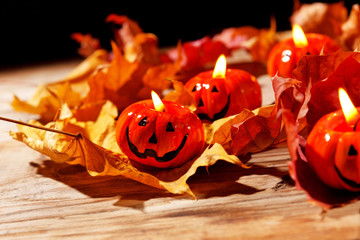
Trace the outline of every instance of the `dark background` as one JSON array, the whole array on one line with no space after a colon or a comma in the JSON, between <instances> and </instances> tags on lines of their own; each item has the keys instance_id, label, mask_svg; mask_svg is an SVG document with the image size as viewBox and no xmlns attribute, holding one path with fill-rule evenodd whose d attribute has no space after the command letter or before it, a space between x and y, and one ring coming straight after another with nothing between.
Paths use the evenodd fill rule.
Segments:
<instances>
[{"instance_id":1,"label":"dark background","mask_svg":"<svg viewBox=\"0 0 360 240\"><path fill-rule=\"evenodd\" d=\"M159 39L159 47L176 45L178 40L189 41L220 32L223 28L250 25L260 28L268 28L270 16L274 15L277 21L277 30L290 30L289 18L292 12L293 4L292 0L276 1L257 1L253 0L241 1L218 1L218 5L212 1L165 1L161 2L149 1L111 1L107 0L93 1L28 1L6 0L0 2L0 68L68 59L78 57L77 50L78 44L69 37L73 32L90 33L101 40L101 45L108 49L113 35L110 26L105 23L105 18L111 13L125 15L138 22L144 31L154 33ZM349 0L344 3L349 9L356 1ZM314 2L302 0L302 3ZM337 2L335 1L321 1L325 2Z\"/></svg>"}]
</instances>

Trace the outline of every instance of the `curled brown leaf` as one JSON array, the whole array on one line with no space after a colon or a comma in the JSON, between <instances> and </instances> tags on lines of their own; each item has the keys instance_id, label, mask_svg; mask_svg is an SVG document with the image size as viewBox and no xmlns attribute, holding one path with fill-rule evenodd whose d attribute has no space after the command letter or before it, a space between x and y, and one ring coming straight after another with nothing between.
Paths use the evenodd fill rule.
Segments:
<instances>
[{"instance_id":1,"label":"curled brown leaf","mask_svg":"<svg viewBox=\"0 0 360 240\"><path fill-rule=\"evenodd\" d=\"M83 165L91 176L116 176L120 175L154 187L167 190L172 193L177 194L188 194L195 197L187 183L188 178L194 174L198 168L204 166L208 167L214 164L219 160L222 160L247 168L236 156L227 154L220 144L215 144L205 149L199 157L191 160L180 167L171 169L156 169L147 167L132 161L125 155L120 150L116 143L115 134L115 119L117 115L117 111L114 105L110 102L105 102L96 121L91 121L81 122L76 120L65 104L58 120L47 124L46 127L53 128L71 133L77 133L77 137L73 137L43 130L30 128L26 126L19 126L19 132L12 132L11 136L15 139L25 143L31 148L49 157L54 161L59 163L78 164Z\"/></svg>"}]
</instances>

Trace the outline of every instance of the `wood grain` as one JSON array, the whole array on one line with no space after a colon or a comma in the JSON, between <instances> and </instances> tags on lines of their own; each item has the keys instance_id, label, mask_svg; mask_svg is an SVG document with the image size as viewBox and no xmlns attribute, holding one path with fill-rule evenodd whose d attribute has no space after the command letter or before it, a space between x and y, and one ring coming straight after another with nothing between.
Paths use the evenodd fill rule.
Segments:
<instances>
[{"instance_id":1,"label":"wood grain","mask_svg":"<svg viewBox=\"0 0 360 240\"><path fill-rule=\"evenodd\" d=\"M360 218L359 211L360 203L351 204L345 207L331 210L325 213L318 207L307 202L305 193L296 190L288 174L287 162L289 158L287 147L283 144L272 149L253 155L248 164L253 166L249 170L221 162L209 168L208 172L203 168L198 169L197 173L189 179L189 185L199 200L194 200L186 196L173 195L162 190L155 189L123 177L90 177L83 167L55 164L44 156L11 139L8 135L8 130L17 128L13 124L0 122L0 239L191 239L360 239ZM0 115L26 121L36 116L12 112L10 105L14 93L24 99L30 98L39 83L60 80L76 65L77 61L13 70L0 73ZM268 103L273 101L268 77L262 77L261 82Z\"/></svg>"}]
</instances>

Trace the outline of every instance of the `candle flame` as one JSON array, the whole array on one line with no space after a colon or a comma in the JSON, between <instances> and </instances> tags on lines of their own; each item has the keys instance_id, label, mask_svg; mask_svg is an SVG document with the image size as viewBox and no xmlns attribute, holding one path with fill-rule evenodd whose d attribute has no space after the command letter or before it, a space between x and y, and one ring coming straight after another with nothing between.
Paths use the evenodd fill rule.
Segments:
<instances>
[{"instance_id":1,"label":"candle flame","mask_svg":"<svg viewBox=\"0 0 360 240\"><path fill-rule=\"evenodd\" d=\"M212 78L225 78L226 68L226 59L224 54L221 54L217 60L213 73Z\"/></svg>"},{"instance_id":2,"label":"candle flame","mask_svg":"<svg viewBox=\"0 0 360 240\"><path fill-rule=\"evenodd\" d=\"M346 120L347 124L352 125L354 125L358 120L358 112L345 90L343 88L339 88L339 96L340 104Z\"/></svg>"},{"instance_id":3,"label":"candle flame","mask_svg":"<svg viewBox=\"0 0 360 240\"><path fill-rule=\"evenodd\" d=\"M298 24L294 24L292 30L293 40L295 44L295 46L300 48L309 46L308 45L308 42L306 37L302 29Z\"/></svg>"},{"instance_id":4,"label":"candle flame","mask_svg":"<svg viewBox=\"0 0 360 240\"><path fill-rule=\"evenodd\" d=\"M153 101L154 107L156 111L160 111L160 112L164 110L164 105L159 96L153 91L151 91L152 101Z\"/></svg>"}]
</instances>

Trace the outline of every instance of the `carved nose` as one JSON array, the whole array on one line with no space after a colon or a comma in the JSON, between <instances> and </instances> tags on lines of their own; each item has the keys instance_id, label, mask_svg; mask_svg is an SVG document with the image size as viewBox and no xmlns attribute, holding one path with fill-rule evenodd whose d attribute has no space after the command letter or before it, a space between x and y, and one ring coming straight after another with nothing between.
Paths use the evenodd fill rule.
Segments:
<instances>
[{"instance_id":1,"label":"carved nose","mask_svg":"<svg viewBox=\"0 0 360 240\"><path fill-rule=\"evenodd\" d=\"M150 137L148 141L150 142L148 143L157 144L157 139L155 133L156 132L154 132L151 137Z\"/></svg>"},{"instance_id":2,"label":"carved nose","mask_svg":"<svg viewBox=\"0 0 360 240\"><path fill-rule=\"evenodd\" d=\"M204 105L202 98L201 97L198 104L198 108L199 107L205 106Z\"/></svg>"}]
</instances>

